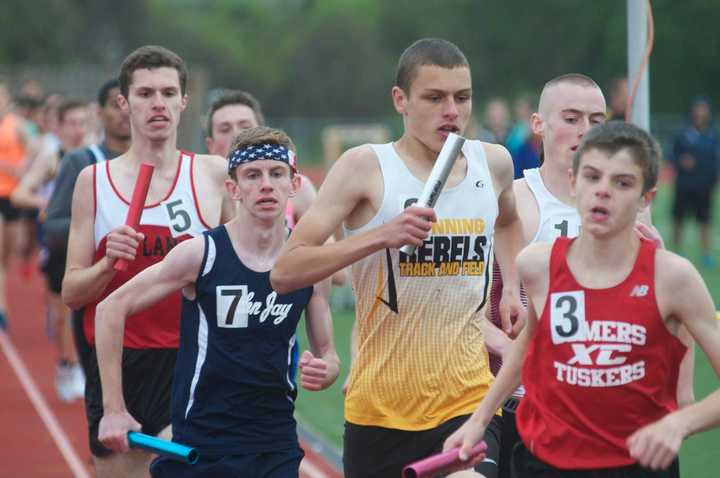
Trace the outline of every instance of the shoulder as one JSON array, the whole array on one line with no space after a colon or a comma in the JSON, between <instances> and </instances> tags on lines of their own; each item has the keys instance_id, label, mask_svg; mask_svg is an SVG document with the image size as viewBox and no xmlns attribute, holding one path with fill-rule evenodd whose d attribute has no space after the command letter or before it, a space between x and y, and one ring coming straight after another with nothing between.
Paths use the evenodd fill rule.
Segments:
<instances>
[{"instance_id":1,"label":"shoulder","mask_svg":"<svg viewBox=\"0 0 720 478\"><path fill-rule=\"evenodd\" d=\"M344 152L336 161L331 168L324 184L329 181L332 184L342 181L342 186L350 188L354 185L360 185L367 184L367 181L372 181L380 172L379 162L375 153L370 145L365 144L350 149ZM351 179L353 181L344 181Z\"/></svg>"},{"instance_id":2,"label":"shoulder","mask_svg":"<svg viewBox=\"0 0 720 478\"><path fill-rule=\"evenodd\" d=\"M228 163L226 159L218 155L200 154L194 154L195 162L195 166L196 170L206 171L211 174L216 174L220 173L225 174L227 171L227 167Z\"/></svg>"},{"instance_id":3,"label":"shoulder","mask_svg":"<svg viewBox=\"0 0 720 478\"><path fill-rule=\"evenodd\" d=\"M512 158L509 152L504 146L497 144L482 142L478 141L485 152L489 169L492 175L495 177L498 184L503 186L502 189L509 187L512 183L514 176L514 171Z\"/></svg>"},{"instance_id":4,"label":"shoulder","mask_svg":"<svg viewBox=\"0 0 720 478\"><path fill-rule=\"evenodd\" d=\"M679 255L665 249L657 249L655 256L655 267L656 287L660 290L672 291L673 295L681 296L683 291L695 286L700 277L698 271L689 260Z\"/></svg>"},{"instance_id":5,"label":"shoulder","mask_svg":"<svg viewBox=\"0 0 720 478\"><path fill-rule=\"evenodd\" d=\"M516 260L518 271L523 282L529 282L536 278L541 274L546 274L549 269L550 257L553 245L551 242L540 242L538 243L532 243L522 249L518 255Z\"/></svg>"}]
</instances>

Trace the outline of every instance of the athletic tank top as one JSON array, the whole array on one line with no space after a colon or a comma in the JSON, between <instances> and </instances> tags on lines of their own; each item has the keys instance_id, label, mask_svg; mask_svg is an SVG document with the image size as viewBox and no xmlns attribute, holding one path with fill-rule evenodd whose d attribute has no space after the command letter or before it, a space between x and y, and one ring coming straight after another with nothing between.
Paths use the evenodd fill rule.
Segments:
<instances>
[{"instance_id":1,"label":"athletic tank top","mask_svg":"<svg viewBox=\"0 0 720 478\"><path fill-rule=\"evenodd\" d=\"M290 373L290 351L294 343L297 324L312 294L312 286L279 295L270 287L269 272L255 272L244 265L236 254L225 226L205 232L205 252L196 285L196 300L184 299L181 324L181 342L173 381L172 402L173 439L212 454L245 454L297 448L296 423L293 416L296 385Z\"/></svg>"},{"instance_id":2,"label":"athletic tank top","mask_svg":"<svg viewBox=\"0 0 720 478\"><path fill-rule=\"evenodd\" d=\"M138 231L145 235L145 239L138 249L136 259L128 264L127 270L117 272L100 298L86 307L84 325L86 337L90 343L94 343L94 318L96 305L112 292L143 270L161 261L173 246L181 241L200 234L210 228L201 216L195 190L192 170L195 156L191 153L181 152L174 182L164 199L158 203L144 206ZM178 291L146 309L127 318L123 346L138 349L161 348L174 348L178 346L179 323L181 308L181 295ZM129 207L128 198L122 197L113 184L109 169L110 160L92 166L94 177L95 213L94 234L96 251L94 258L95 263L105 256L106 238L113 229L125 223Z\"/></svg>"},{"instance_id":3,"label":"athletic tank top","mask_svg":"<svg viewBox=\"0 0 720 478\"><path fill-rule=\"evenodd\" d=\"M396 249L381 250L352 265L352 281L356 296L356 318L359 335L359 350L351 372L351 380L345 403L346 418L350 423L406 430L431 429L451 418L472 412L489 388L492 379L477 313L485 301L488 284L487 260L491 255L494 224L498 213L497 200L482 144L478 141L466 141L462 150L467 162L467 175L459 184L442 192L435 208L437 219L427 240L413 255L407 255ZM361 228L344 231L349 235L358 234L391 221L420 197L424 184L411 174L391 144L371 145L383 174L384 196L377 215Z\"/></svg>"},{"instance_id":4,"label":"athletic tank top","mask_svg":"<svg viewBox=\"0 0 720 478\"><path fill-rule=\"evenodd\" d=\"M0 160L4 166L13 167L17 168L21 165L25 157L26 150L21 137L18 131L21 123L16 115L9 113L0 119ZM11 195L21 179L17 176L0 171L0 197L7 198Z\"/></svg>"},{"instance_id":5,"label":"athletic tank top","mask_svg":"<svg viewBox=\"0 0 720 478\"><path fill-rule=\"evenodd\" d=\"M517 426L523 442L534 455L555 467L563 469L584 469L618 467L633 464L625 440L638 429L677 409L676 394L679 369L686 347L669 332L658 309L655 293L655 244L642 239L633 269L626 279L616 286L604 289L587 289L578 284L567 264L566 256L573 239L561 238L553 244L550 261L550 280L548 294L521 371L526 394L517 411Z\"/></svg>"},{"instance_id":6,"label":"athletic tank top","mask_svg":"<svg viewBox=\"0 0 720 478\"><path fill-rule=\"evenodd\" d=\"M542 179L539 168L525 169L524 174L527 185L535 198L539 213L538 229L530 242L551 242L560 237L575 237L579 234L581 222L579 214L574 206L567 205L554 196L547 188ZM500 300L502 296L503 286L501 271L497 262L493 260L493 268L492 283L490 295L490 313L491 321L501 327L501 321L499 311ZM497 375L502 364L501 356L490 354L490 364L493 374ZM527 307L527 299L524 289L521 288L521 301ZM514 395L522 396L523 392L521 387Z\"/></svg>"}]
</instances>

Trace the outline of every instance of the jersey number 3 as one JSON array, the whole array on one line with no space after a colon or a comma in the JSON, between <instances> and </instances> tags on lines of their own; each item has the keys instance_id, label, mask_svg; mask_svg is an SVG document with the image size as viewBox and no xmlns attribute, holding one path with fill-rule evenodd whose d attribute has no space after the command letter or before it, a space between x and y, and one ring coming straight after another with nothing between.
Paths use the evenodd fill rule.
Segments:
<instances>
[{"instance_id":1,"label":"jersey number 3","mask_svg":"<svg viewBox=\"0 0 720 478\"><path fill-rule=\"evenodd\" d=\"M585 337L585 329L586 327L585 314L584 291L567 291L569 292L552 293L550 303L551 308L550 313L550 322L552 342L555 344L578 341Z\"/></svg>"}]
</instances>

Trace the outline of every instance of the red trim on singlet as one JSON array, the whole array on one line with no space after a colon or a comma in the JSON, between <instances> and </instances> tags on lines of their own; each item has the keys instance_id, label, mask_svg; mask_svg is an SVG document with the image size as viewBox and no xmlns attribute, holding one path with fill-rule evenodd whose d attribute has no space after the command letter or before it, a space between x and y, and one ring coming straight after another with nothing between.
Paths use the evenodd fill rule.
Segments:
<instances>
[{"instance_id":1,"label":"red trim on singlet","mask_svg":"<svg viewBox=\"0 0 720 478\"><path fill-rule=\"evenodd\" d=\"M144 209L148 209L156 207L160 205L170 197L174 191L175 188L178 181L182 163L182 159L183 151L180 152L176 173L171 187L165 196L156 203L144 206ZM110 161L105 161L106 165L106 173L110 184L112 189L118 197L124 203L129 206L130 202L122 195L116 187L113 181L110 173L109 166Z\"/></svg>"},{"instance_id":2,"label":"red trim on singlet","mask_svg":"<svg viewBox=\"0 0 720 478\"><path fill-rule=\"evenodd\" d=\"M208 229L213 229L205 220L202 214L197 195L196 190L194 178L194 164L195 154L190 152L183 152L190 156L190 180L193 199L198 216L202 224Z\"/></svg>"},{"instance_id":3,"label":"red trim on singlet","mask_svg":"<svg viewBox=\"0 0 720 478\"><path fill-rule=\"evenodd\" d=\"M92 165L93 185L93 217L96 217L97 211L97 192L96 173L96 169L97 163L96 163Z\"/></svg>"}]
</instances>

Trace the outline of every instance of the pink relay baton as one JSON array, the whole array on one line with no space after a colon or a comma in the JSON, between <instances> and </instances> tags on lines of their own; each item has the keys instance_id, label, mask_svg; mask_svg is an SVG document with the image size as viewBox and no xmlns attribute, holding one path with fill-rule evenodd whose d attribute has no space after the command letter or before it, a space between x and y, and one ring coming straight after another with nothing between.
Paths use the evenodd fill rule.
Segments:
<instances>
[{"instance_id":1,"label":"pink relay baton","mask_svg":"<svg viewBox=\"0 0 720 478\"><path fill-rule=\"evenodd\" d=\"M402 473L402 478L430 478L439 475L443 475L466 469L470 466L469 464L473 458L485 453L487 446L485 442L481 441L472 448L468 460L462 462L459 458L459 448L455 448L442 453L436 454L429 457L410 464L404 467Z\"/></svg>"},{"instance_id":2,"label":"pink relay baton","mask_svg":"<svg viewBox=\"0 0 720 478\"><path fill-rule=\"evenodd\" d=\"M140 170L134 188L126 220L126 224L135 230L139 227L140 220L154 170L154 166L146 163L141 163ZM127 261L123 259L118 259L113 266L116 271L125 271L128 265Z\"/></svg>"}]
</instances>

